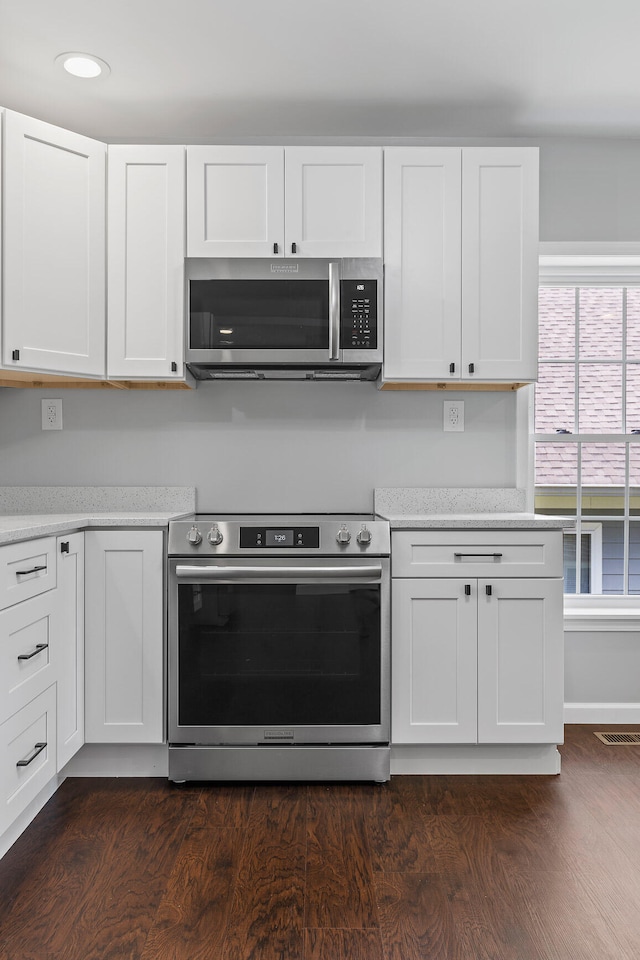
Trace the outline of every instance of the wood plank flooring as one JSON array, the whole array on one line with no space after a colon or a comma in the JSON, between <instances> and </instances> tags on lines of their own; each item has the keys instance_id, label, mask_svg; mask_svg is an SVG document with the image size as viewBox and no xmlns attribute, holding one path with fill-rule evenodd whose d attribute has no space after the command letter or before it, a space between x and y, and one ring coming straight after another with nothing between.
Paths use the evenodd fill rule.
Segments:
<instances>
[{"instance_id":1,"label":"wood plank flooring","mask_svg":"<svg viewBox=\"0 0 640 960\"><path fill-rule=\"evenodd\" d=\"M638 960L640 947L640 746L603 746L592 733L615 726L567 726L560 777L394 777L387 785L171 785L160 779L68 779L0 864L0 960Z\"/></svg>"}]
</instances>

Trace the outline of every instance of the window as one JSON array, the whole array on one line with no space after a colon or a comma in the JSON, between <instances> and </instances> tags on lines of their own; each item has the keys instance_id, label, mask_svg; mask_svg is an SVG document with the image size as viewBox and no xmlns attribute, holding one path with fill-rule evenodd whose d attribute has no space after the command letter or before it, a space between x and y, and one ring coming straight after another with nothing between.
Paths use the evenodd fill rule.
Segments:
<instances>
[{"instance_id":1,"label":"window","mask_svg":"<svg viewBox=\"0 0 640 960\"><path fill-rule=\"evenodd\" d=\"M542 285L539 298L540 344L539 379L535 394L536 486L536 512L576 516L576 532L565 535L565 592L581 594L640 594L640 286L616 284L590 285L585 281L577 285Z\"/></svg>"}]
</instances>

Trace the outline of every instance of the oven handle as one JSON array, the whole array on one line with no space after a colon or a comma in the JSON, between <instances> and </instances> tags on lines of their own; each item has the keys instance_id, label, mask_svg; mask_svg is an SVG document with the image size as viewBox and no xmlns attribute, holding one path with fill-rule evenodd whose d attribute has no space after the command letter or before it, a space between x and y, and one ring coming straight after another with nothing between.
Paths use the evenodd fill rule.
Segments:
<instances>
[{"instance_id":1,"label":"oven handle","mask_svg":"<svg viewBox=\"0 0 640 960\"><path fill-rule=\"evenodd\" d=\"M327 578L373 582L380 582L382 578L382 565L350 566L272 566L268 565L256 566L210 566L176 565L176 577L194 579L201 581L261 581L288 580L293 582Z\"/></svg>"}]
</instances>

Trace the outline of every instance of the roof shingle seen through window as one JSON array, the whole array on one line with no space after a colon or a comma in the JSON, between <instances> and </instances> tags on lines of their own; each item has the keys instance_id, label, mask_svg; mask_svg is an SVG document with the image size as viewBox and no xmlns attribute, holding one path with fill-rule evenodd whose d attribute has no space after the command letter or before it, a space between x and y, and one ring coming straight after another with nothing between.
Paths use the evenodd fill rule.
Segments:
<instances>
[{"instance_id":1,"label":"roof shingle seen through window","mask_svg":"<svg viewBox=\"0 0 640 960\"><path fill-rule=\"evenodd\" d=\"M612 363L622 358L623 310L623 292L621 288L598 287L580 288L578 295L579 313L579 362L577 366L578 378L579 423L575 423L575 378L576 374L575 337L575 316L576 292L574 287L542 287L539 297L540 370L536 391L535 432L553 434L563 430L595 434L620 433L623 428L623 376L626 377L626 431L640 430L640 363ZM625 444L592 444L583 446L583 484L617 485L625 482L624 470ZM576 485L577 451L569 445L538 443L536 453L536 484L553 486ZM627 288L627 361L640 361L640 288Z\"/></svg>"}]
</instances>

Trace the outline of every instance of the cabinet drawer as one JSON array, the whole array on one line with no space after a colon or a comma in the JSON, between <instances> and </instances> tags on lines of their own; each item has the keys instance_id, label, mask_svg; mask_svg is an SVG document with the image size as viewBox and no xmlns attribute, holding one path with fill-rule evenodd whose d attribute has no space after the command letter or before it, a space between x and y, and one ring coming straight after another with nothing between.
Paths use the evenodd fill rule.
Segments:
<instances>
[{"instance_id":1,"label":"cabinet drawer","mask_svg":"<svg viewBox=\"0 0 640 960\"><path fill-rule=\"evenodd\" d=\"M530 530L514 531L499 530L493 531L400 531L392 533L392 576L397 577L485 577L490 576L511 577L561 577L563 573L562 531L558 530L534 531Z\"/></svg>"},{"instance_id":2,"label":"cabinet drawer","mask_svg":"<svg viewBox=\"0 0 640 960\"><path fill-rule=\"evenodd\" d=\"M0 548L0 610L56 587L56 563L55 552L56 538L50 537L6 545Z\"/></svg>"},{"instance_id":3,"label":"cabinet drawer","mask_svg":"<svg viewBox=\"0 0 640 960\"><path fill-rule=\"evenodd\" d=\"M0 723L13 714L45 689L53 680L52 646L54 611L56 591L51 591L0 612Z\"/></svg>"},{"instance_id":4,"label":"cabinet drawer","mask_svg":"<svg viewBox=\"0 0 640 960\"><path fill-rule=\"evenodd\" d=\"M0 834L4 831L28 805L55 774L56 746L56 687L54 683L0 726Z\"/></svg>"}]
</instances>

